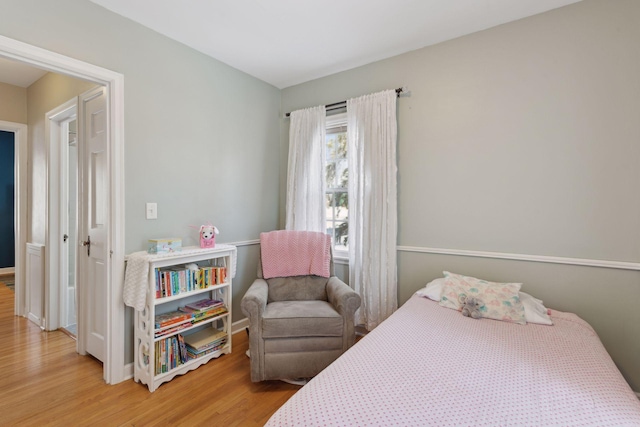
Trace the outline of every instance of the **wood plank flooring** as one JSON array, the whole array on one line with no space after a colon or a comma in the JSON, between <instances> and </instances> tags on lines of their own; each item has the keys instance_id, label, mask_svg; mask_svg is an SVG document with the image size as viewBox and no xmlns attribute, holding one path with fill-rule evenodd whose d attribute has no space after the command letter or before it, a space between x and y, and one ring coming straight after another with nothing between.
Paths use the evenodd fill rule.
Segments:
<instances>
[{"instance_id":1,"label":"wood plank flooring","mask_svg":"<svg viewBox=\"0 0 640 427\"><path fill-rule=\"evenodd\" d=\"M209 425L222 426L261 426L300 387L277 381L269 381L255 384L250 381L249 359L244 355L249 346L246 331L233 335L233 353L213 360L198 369L162 385L152 394L147 387L130 380L116 385L108 385L102 380L102 364L89 356L81 356L76 353L74 340L60 331L44 332L27 320L13 315L13 292L5 286L0 286L0 341L2 348L0 355L0 425L40 426L49 425L80 426L90 425L119 426Z\"/></svg>"}]
</instances>

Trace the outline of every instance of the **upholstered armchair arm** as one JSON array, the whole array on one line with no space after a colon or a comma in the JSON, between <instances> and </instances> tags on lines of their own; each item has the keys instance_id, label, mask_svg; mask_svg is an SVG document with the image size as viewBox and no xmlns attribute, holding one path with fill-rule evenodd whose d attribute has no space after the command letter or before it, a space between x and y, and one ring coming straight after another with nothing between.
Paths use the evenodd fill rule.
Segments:
<instances>
[{"instance_id":1,"label":"upholstered armchair arm","mask_svg":"<svg viewBox=\"0 0 640 427\"><path fill-rule=\"evenodd\" d=\"M251 286L242 299L241 304L241 309L243 313L249 320L250 357L256 363L252 363L251 378L253 382L261 381L264 373L264 345L262 337L261 320L266 307L268 295L268 283L263 279L256 279Z\"/></svg>"},{"instance_id":2,"label":"upholstered armchair arm","mask_svg":"<svg viewBox=\"0 0 640 427\"><path fill-rule=\"evenodd\" d=\"M266 307L268 295L268 283L263 279L256 279L243 297L241 303L241 307L243 314L249 318L251 323L255 319L260 319Z\"/></svg>"},{"instance_id":3,"label":"upholstered armchair arm","mask_svg":"<svg viewBox=\"0 0 640 427\"><path fill-rule=\"evenodd\" d=\"M327 293L329 301L343 318L345 328L343 349L346 351L355 341L354 317L356 310L361 306L361 298L357 293L336 276L331 276L327 284Z\"/></svg>"}]
</instances>

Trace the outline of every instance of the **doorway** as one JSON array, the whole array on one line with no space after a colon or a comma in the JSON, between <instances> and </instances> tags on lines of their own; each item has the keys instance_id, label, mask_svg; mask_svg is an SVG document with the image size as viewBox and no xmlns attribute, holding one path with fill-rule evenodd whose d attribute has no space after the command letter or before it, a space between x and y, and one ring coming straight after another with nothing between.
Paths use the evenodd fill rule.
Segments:
<instances>
[{"instance_id":1,"label":"doorway","mask_svg":"<svg viewBox=\"0 0 640 427\"><path fill-rule=\"evenodd\" d=\"M65 131L67 138L65 146L67 151L67 164L66 171L67 173L66 186L68 194L67 201L67 210L68 214L66 222L67 233L65 239L69 242L75 242L79 241L78 236L78 142L77 119L75 118L68 122ZM74 244L69 244L65 254L66 258L66 262L63 261L66 268L66 298L63 298L64 303L61 307L62 321L61 327L73 337L77 337L77 318L76 314L77 310L76 288L77 268L77 246Z\"/></svg>"},{"instance_id":2,"label":"doorway","mask_svg":"<svg viewBox=\"0 0 640 427\"><path fill-rule=\"evenodd\" d=\"M45 329L49 331L59 329L67 330L72 337L77 338L76 310L78 306L76 297L77 293L77 264L76 260L78 227L77 217L78 207L78 166L77 149L78 145L77 124L77 96L47 113L45 126L47 135L49 156L48 161L49 187L47 243L48 252L45 276L45 314L46 322Z\"/></svg>"},{"instance_id":3,"label":"doorway","mask_svg":"<svg viewBox=\"0 0 640 427\"><path fill-rule=\"evenodd\" d=\"M101 362L105 361L106 312L104 303L108 286L108 272L104 267L109 264L109 252L106 238L109 228L109 178L107 153L108 139L108 116L104 87L100 85L80 94L46 114L46 133L48 137L48 220L45 283L45 329L49 331L60 329L67 330L77 338L77 349L79 354L90 354Z\"/></svg>"},{"instance_id":4,"label":"doorway","mask_svg":"<svg viewBox=\"0 0 640 427\"><path fill-rule=\"evenodd\" d=\"M102 85L105 89L109 117L106 151L108 162L104 164L108 172L108 198L111 203L105 235L107 244L105 248L107 262L104 266L105 283L103 306L105 313L105 355L103 367L103 377L106 382L112 384L123 381L130 376L129 369L124 363L125 350L125 309L121 299L124 273L124 112L124 78L121 74L15 40L0 35L0 57L11 59L53 72L71 76ZM20 254L16 261L16 314L24 315L24 278L24 260L19 263L18 258L26 252L26 241L22 240L16 254ZM24 129L24 158L26 167L26 125Z\"/></svg>"},{"instance_id":5,"label":"doorway","mask_svg":"<svg viewBox=\"0 0 640 427\"><path fill-rule=\"evenodd\" d=\"M15 285L14 309L15 315L26 316L26 302L24 281L25 277L26 242L27 230L27 199L26 195L27 181L27 125L19 123L0 121L0 130L8 132L13 134L14 154L13 160L14 170L14 210L13 214L14 222L14 284L20 284L21 286Z\"/></svg>"},{"instance_id":6,"label":"doorway","mask_svg":"<svg viewBox=\"0 0 640 427\"><path fill-rule=\"evenodd\" d=\"M59 310L60 328L70 336L77 339L78 331L76 314L78 305L77 297L77 260L78 224L78 156L77 107L75 105L68 113L66 118L60 122L56 129L60 132L59 146L61 162L61 220L63 236L60 248L60 299Z\"/></svg>"},{"instance_id":7,"label":"doorway","mask_svg":"<svg viewBox=\"0 0 640 427\"><path fill-rule=\"evenodd\" d=\"M15 245L14 226L15 222L14 213L14 192L15 180L14 167L15 137L14 133L0 130L0 242L3 242L0 246L0 274L13 274L15 265Z\"/></svg>"}]
</instances>

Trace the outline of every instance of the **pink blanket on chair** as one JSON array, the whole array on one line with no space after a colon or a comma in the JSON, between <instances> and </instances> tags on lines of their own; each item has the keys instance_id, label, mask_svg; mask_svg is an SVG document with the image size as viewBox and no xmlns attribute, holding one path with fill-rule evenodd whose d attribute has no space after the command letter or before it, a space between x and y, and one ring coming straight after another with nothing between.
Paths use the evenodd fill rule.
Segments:
<instances>
[{"instance_id":1,"label":"pink blanket on chair","mask_svg":"<svg viewBox=\"0 0 640 427\"><path fill-rule=\"evenodd\" d=\"M260 234L262 270L264 278L300 276L301 275L314 275L328 278L330 274L330 250L331 240L329 235L319 232L282 230Z\"/></svg>"}]
</instances>

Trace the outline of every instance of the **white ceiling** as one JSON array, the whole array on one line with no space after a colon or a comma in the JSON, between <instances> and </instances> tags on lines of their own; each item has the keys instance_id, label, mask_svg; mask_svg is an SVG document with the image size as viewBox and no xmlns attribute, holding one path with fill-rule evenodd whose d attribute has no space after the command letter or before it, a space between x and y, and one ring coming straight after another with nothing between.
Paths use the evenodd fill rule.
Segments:
<instances>
[{"instance_id":1,"label":"white ceiling","mask_svg":"<svg viewBox=\"0 0 640 427\"><path fill-rule=\"evenodd\" d=\"M291 0L91 0L91 1L217 59L279 88L287 87L403 53L573 3L580 0Z\"/></svg>"},{"instance_id":2,"label":"white ceiling","mask_svg":"<svg viewBox=\"0 0 640 427\"><path fill-rule=\"evenodd\" d=\"M0 82L6 83L25 88L29 86L43 76L47 71L15 61L0 57Z\"/></svg>"}]
</instances>

